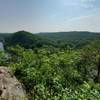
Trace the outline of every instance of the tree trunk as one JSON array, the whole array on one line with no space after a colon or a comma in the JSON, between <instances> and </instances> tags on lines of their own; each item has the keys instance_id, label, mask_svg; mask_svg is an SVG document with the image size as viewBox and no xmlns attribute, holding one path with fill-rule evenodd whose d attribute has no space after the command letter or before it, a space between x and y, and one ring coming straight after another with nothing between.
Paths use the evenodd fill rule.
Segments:
<instances>
[{"instance_id":1,"label":"tree trunk","mask_svg":"<svg viewBox=\"0 0 100 100\"><path fill-rule=\"evenodd\" d=\"M100 58L99 56L98 62L97 69L98 67L97 74L97 75L94 81L96 82L100 82L99 80L100 72Z\"/></svg>"},{"instance_id":2,"label":"tree trunk","mask_svg":"<svg viewBox=\"0 0 100 100\"><path fill-rule=\"evenodd\" d=\"M98 73L97 77L99 78L100 72L100 57L98 60Z\"/></svg>"}]
</instances>

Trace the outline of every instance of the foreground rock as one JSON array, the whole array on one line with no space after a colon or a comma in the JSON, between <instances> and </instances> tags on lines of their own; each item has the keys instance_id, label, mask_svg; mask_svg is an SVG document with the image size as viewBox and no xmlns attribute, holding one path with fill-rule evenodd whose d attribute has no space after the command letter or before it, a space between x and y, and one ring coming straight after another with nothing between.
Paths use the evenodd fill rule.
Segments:
<instances>
[{"instance_id":1,"label":"foreground rock","mask_svg":"<svg viewBox=\"0 0 100 100\"><path fill-rule=\"evenodd\" d=\"M24 91L22 86L15 77L12 73L12 71L8 68L4 67L0 67L0 100L27 100L27 99L25 95L25 91Z\"/></svg>"}]
</instances>

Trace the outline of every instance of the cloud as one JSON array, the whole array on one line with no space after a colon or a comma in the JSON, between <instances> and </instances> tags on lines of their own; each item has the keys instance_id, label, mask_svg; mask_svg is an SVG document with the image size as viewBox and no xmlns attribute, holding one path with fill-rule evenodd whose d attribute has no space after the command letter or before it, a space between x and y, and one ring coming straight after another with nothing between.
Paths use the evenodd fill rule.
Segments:
<instances>
[{"instance_id":1,"label":"cloud","mask_svg":"<svg viewBox=\"0 0 100 100\"><path fill-rule=\"evenodd\" d=\"M58 15L57 14L53 14L49 17L52 19L56 18Z\"/></svg>"},{"instance_id":2,"label":"cloud","mask_svg":"<svg viewBox=\"0 0 100 100\"><path fill-rule=\"evenodd\" d=\"M81 0L82 3L88 3L95 2L95 0Z\"/></svg>"},{"instance_id":3,"label":"cloud","mask_svg":"<svg viewBox=\"0 0 100 100\"><path fill-rule=\"evenodd\" d=\"M60 4L62 4L64 6L75 6L79 5L79 2L76 0L60 0Z\"/></svg>"},{"instance_id":4,"label":"cloud","mask_svg":"<svg viewBox=\"0 0 100 100\"><path fill-rule=\"evenodd\" d=\"M91 15L87 15L76 17L69 19L68 22L73 22L86 19L91 17L92 15L93 17L92 13Z\"/></svg>"},{"instance_id":5,"label":"cloud","mask_svg":"<svg viewBox=\"0 0 100 100\"><path fill-rule=\"evenodd\" d=\"M82 7L87 8L95 8L95 1L97 0L81 0L81 3Z\"/></svg>"},{"instance_id":6,"label":"cloud","mask_svg":"<svg viewBox=\"0 0 100 100\"><path fill-rule=\"evenodd\" d=\"M82 7L87 8L94 8L96 7L92 4L83 4Z\"/></svg>"},{"instance_id":7,"label":"cloud","mask_svg":"<svg viewBox=\"0 0 100 100\"><path fill-rule=\"evenodd\" d=\"M67 2L63 4L66 6L76 6L80 4L76 2L75 2Z\"/></svg>"}]
</instances>

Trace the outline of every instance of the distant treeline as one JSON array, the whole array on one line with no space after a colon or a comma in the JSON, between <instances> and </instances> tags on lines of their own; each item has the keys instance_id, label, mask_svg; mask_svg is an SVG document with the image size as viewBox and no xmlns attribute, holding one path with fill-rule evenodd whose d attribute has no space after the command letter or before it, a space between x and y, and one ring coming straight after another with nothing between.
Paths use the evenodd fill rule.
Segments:
<instances>
[{"instance_id":1,"label":"distant treeline","mask_svg":"<svg viewBox=\"0 0 100 100\"><path fill-rule=\"evenodd\" d=\"M90 32L84 32L86 31L80 32L82 31L78 32L80 31L64 32L59 32L43 33L33 34L29 32L23 31L17 31L19 32L11 33L0 33L0 41L3 41L6 46L8 46L18 44L26 48L37 48L50 45L50 46L54 46L60 48L58 47L62 48L66 48L70 47L79 48L83 46L88 42L92 40L100 40L100 33Z\"/></svg>"}]
</instances>

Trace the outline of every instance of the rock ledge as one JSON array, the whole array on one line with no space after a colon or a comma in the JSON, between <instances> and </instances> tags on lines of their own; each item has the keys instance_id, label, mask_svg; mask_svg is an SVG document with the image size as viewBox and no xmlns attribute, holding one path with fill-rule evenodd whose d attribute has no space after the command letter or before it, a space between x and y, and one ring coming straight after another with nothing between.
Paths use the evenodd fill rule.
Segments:
<instances>
[{"instance_id":1,"label":"rock ledge","mask_svg":"<svg viewBox=\"0 0 100 100\"><path fill-rule=\"evenodd\" d=\"M7 67L0 67L0 100L29 100L26 98L26 94L22 86L22 85L16 78L13 74L11 70Z\"/></svg>"}]
</instances>

